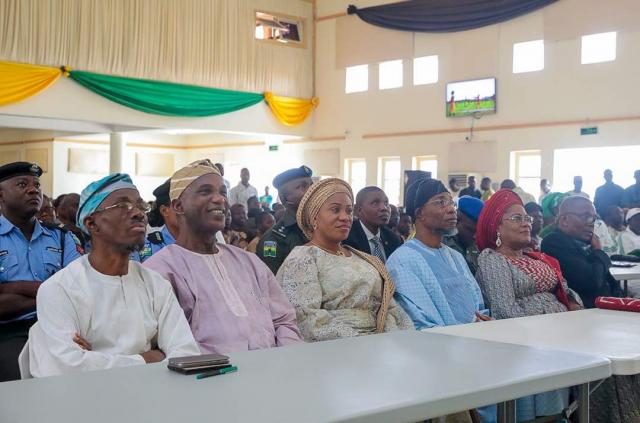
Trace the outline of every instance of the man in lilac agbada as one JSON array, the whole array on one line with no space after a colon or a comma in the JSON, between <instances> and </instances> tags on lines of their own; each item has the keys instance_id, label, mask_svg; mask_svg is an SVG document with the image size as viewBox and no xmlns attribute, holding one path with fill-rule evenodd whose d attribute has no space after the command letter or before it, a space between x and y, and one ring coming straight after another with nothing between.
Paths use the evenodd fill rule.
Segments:
<instances>
[{"instance_id":1,"label":"man in lilac agbada","mask_svg":"<svg viewBox=\"0 0 640 423\"><path fill-rule=\"evenodd\" d=\"M171 206L177 215L179 231L175 244L166 247L146 261L144 265L160 273L171 282L179 302L183 309L195 338L203 352L224 353L280 346L302 341L296 322L295 312L271 271L257 256L232 246L216 244L215 234L224 228L227 203L227 189L217 168L207 160L199 160L177 171L171 178L170 189Z\"/></svg>"}]
</instances>

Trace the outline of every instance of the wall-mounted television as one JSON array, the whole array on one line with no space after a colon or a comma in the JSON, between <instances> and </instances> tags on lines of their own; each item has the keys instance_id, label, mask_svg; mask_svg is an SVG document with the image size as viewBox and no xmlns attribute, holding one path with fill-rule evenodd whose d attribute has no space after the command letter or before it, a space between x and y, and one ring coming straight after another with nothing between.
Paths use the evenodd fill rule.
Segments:
<instances>
[{"instance_id":1,"label":"wall-mounted television","mask_svg":"<svg viewBox=\"0 0 640 423\"><path fill-rule=\"evenodd\" d=\"M496 78L487 78L485 79L471 80L448 83L446 87L446 117L460 117L479 114L496 113Z\"/></svg>"}]
</instances>

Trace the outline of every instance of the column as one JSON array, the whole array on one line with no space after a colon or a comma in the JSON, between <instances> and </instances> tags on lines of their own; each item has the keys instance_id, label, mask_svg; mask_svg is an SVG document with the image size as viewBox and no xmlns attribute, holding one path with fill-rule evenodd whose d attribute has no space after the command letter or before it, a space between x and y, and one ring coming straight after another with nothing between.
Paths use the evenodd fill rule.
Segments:
<instances>
[{"instance_id":1,"label":"column","mask_svg":"<svg viewBox=\"0 0 640 423\"><path fill-rule=\"evenodd\" d=\"M109 169L110 173L123 172L124 166L124 159L125 141L122 133L110 133L110 154Z\"/></svg>"}]
</instances>

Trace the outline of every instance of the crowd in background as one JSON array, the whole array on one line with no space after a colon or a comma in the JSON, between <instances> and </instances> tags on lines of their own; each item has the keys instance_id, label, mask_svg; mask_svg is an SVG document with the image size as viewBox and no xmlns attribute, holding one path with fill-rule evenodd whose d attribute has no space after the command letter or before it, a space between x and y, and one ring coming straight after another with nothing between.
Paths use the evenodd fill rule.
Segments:
<instances>
[{"instance_id":1,"label":"crowd in background","mask_svg":"<svg viewBox=\"0 0 640 423\"><path fill-rule=\"evenodd\" d=\"M635 173L636 184L624 189L614 184L610 169L592 201L582 190L582 179L576 175L572 192L552 192L549 180L542 180L538 200L508 179L494 187L490 178L482 178L479 190L472 175L461 190L453 178L447 185L433 178L420 179L406 188L403 207L391 205L383 189L371 185L354 194L348 183L335 177L314 181L312 170L305 166L284 171L273 180L277 199L265 188L263 196L250 183L250 170L242 169L239 183L231 188L221 165L202 159L180 169L154 191L154 201L144 202L129 175L115 173L90 184L79 194L64 194L52 200L41 192L39 180L42 170L32 163L17 162L0 167L0 381L29 376L36 377L162 361L167 357L213 352L223 354L302 342L314 342L398 330L409 330L594 308L599 297L622 297L625 293L609 272L613 259L640 260L640 170ZM625 421L640 409L640 381L638 376L610 378L592 398L592 421ZM571 389L564 389L518 399L518 421L558 415L570 403ZM494 421L496 407L485 407L457 417Z\"/></svg>"}]
</instances>

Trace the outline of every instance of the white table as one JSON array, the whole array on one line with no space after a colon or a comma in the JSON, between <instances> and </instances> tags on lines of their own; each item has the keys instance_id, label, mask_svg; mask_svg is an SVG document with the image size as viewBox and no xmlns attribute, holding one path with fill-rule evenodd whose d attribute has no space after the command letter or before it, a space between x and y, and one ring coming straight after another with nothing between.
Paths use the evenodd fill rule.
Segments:
<instances>
[{"instance_id":1,"label":"white table","mask_svg":"<svg viewBox=\"0 0 640 423\"><path fill-rule=\"evenodd\" d=\"M531 346L575 353L579 352L592 354L607 358L612 362L612 375L633 375L640 374L640 313L595 309L500 320L430 329L424 333L438 333L519 345ZM587 412L583 406L581 412Z\"/></svg>"},{"instance_id":2,"label":"white table","mask_svg":"<svg viewBox=\"0 0 640 423\"><path fill-rule=\"evenodd\" d=\"M611 267L610 270L611 275L618 281L623 281L624 289L624 295L627 296L628 294L628 280L640 279L640 264L632 267Z\"/></svg>"},{"instance_id":3,"label":"white table","mask_svg":"<svg viewBox=\"0 0 640 423\"><path fill-rule=\"evenodd\" d=\"M32 422L182 422L210 421L229 422L388 422L417 421L569 386L582 384L611 376L610 362L604 358L584 354L562 353L535 348L434 334L409 331L233 354L232 361L240 370L236 373L200 380L168 371L163 363L33 380L0 383L0 421L13 423Z\"/></svg>"}]
</instances>

